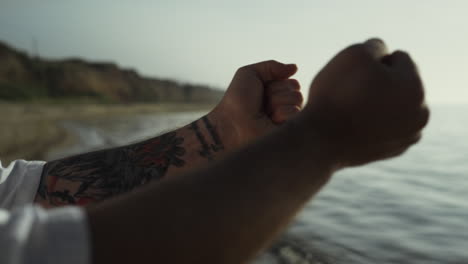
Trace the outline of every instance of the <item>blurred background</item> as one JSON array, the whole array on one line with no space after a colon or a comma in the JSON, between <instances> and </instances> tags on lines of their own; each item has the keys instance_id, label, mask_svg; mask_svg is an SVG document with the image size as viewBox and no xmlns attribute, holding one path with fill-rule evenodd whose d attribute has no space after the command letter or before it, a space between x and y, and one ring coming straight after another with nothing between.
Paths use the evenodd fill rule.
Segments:
<instances>
[{"instance_id":1,"label":"blurred background","mask_svg":"<svg viewBox=\"0 0 468 264\"><path fill-rule=\"evenodd\" d=\"M370 1L304 0L278 1L243 0L229 1L201 0L197 1L167 0L152 1L100 0L65 1L51 0L0 0L0 158L6 167L10 161L18 158L48 160L95 149L120 145L146 138L188 123L210 110L221 97L237 68L244 65L270 59L297 64L300 70L296 75L306 96L311 79L335 53L349 45L375 36L383 38L391 50L402 49L410 53L418 65L425 85L432 116L422 142L400 158L340 172L320 194L306 208L282 239L256 261L267 263L468 263L468 174L468 20L466 16L468 2L461 0Z\"/></svg>"}]
</instances>

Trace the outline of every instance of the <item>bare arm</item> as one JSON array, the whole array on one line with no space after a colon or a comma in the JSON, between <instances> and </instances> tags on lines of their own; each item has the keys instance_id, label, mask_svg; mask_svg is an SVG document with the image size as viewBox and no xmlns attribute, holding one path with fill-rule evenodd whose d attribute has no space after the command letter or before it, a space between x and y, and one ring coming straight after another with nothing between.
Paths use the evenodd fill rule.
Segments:
<instances>
[{"instance_id":1,"label":"bare arm","mask_svg":"<svg viewBox=\"0 0 468 264\"><path fill-rule=\"evenodd\" d=\"M147 186L136 191L87 208L91 236L94 263L145 263L150 262L173 263L245 263L269 243L286 225L307 201L327 182L334 171L344 167L354 166L399 155L418 140L421 130L428 121L428 109L423 105L422 85L409 57L403 53L386 54L384 45L377 40L350 47L339 54L319 73L310 88L314 98L296 118L258 141L231 154L221 161L203 169ZM384 55L391 62L388 66L381 61Z\"/></svg>"},{"instance_id":2,"label":"bare arm","mask_svg":"<svg viewBox=\"0 0 468 264\"><path fill-rule=\"evenodd\" d=\"M74 156L50 162L45 165L39 189L36 198L36 202L46 207L66 205L84 205L100 201L129 191L141 185L203 166L269 132L298 112L302 103L302 98L297 81L288 78L297 71L296 65L286 65L272 61L261 63L247 66L242 68L237 72L224 97L215 109L201 119L174 131L136 144ZM264 78L258 78L258 72L263 72Z\"/></svg>"},{"instance_id":3,"label":"bare arm","mask_svg":"<svg viewBox=\"0 0 468 264\"><path fill-rule=\"evenodd\" d=\"M146 263L151 261L161 263L243 263L252 257L282 230L301 207L327 182L332 172L332 161L326 157L327 147L323 141L311 135L306 139L300 129L290 124L285 128L250 146L233 154L228 158L205 169L144 187L127 196L100 203L88 208L89 219L95 263ZM314 149L307 149L311 144ZM115 234L110 238L109 234Z\"/></svg>"},{"instance_id":4,"label":"bare arm","mask_svg":"<svg viewBox=\"0 0 468 264\"><path fill-rule=\"evenodd\" d=\"M215 159L232 146L229 137L221 138L218 132L220 126L218 120L211 115L207 115L184 127L160 136L138 143L126 146L83 154L46 163L36 201L47 207L65 205L82 205L103 200L107 198L127 192L134 188L154 180L159 180L166 176L175 174L181 171L193 168Z\"/></svg>"}]
</instances>

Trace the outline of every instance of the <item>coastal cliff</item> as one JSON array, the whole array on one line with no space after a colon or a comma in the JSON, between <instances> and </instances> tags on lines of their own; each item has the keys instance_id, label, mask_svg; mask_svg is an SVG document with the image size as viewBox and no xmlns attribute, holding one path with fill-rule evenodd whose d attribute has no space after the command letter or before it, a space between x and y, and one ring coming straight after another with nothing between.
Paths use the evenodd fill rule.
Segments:
<instances>
[{"instance_id":1,"label":"coastal cliff","mask_svg":"<svg viewBox=\"0 0 468 264\"><path fill-rule=\"evenodd\" d=\"M0 42L0 100L7 101L20 101L40 99L63 100L83 100L96 102L117 103L149 102L154 103L216 103L221 97L224 92L202 85L181 84L175 81L140 76L134 69L124 69L113 63L103 62L89 62L79 59L50 60L29 56L25 53L14 49L5 44Z\"/></svg>"}]
</instances>

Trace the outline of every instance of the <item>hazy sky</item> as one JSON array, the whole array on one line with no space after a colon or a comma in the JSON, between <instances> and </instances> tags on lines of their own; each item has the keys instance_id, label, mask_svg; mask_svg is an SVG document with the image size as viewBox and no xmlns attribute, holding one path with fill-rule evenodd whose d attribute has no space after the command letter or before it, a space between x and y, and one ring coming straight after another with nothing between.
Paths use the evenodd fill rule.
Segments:
<instances>
[{"instance_id":1,"label":"hazy sky","mask_svg":"<svg viewBox=\"0 0 468 264\"><path fill-rule=\"evenodd\" d=\"M231 1L213 0L106 0L86 0L74 1L52 0L0 0L0 40L25 50L32 52L33 38L37 39L39 54L44 57L57 58L77 56L92 60L114 61L123 66L136 68L141 74L207 84L222 88L226 87L236 69L240 66L268 59L297 63L300 69L296 77L306 91L314 75L336 52L350 44L375 36L383 38L391 49L403 49L409 51L418 64L426 86L429 102L468 102L468 0L356 0L352 1L346 0L235 0Z\"/></svg>"}]
</instances>

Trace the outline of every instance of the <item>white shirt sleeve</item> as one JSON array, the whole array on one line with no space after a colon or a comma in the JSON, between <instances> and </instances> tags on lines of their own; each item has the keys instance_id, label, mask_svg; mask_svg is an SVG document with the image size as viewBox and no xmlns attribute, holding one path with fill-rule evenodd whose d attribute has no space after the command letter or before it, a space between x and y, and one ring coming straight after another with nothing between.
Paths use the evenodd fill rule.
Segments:
<instances>
[{"instance_id":1,"label":"white shirt sleeve","mask_svg":"<svg viewBox=\"0 0 468 264\"><path fill-rule=\"evenodd\" d=\"M36 194L45 162L29 162L20 160L11 163L7 168L3 168L0 161L0 264L7 264L59 264L63 263L72 264L90 264L90 259L87 220L83 209L76 207L65 207L57 209L45 210L37 206L32 206Z\"/></svg>"},{"instance_id":2,"label":"white shirt sleeve","mask_svg":"<svg viewBox=\"0 0 468 264\"><path fill-rule=\"evenodd\" d=\"M37 161L28 162L23 160L18 160L13 162L7 167L3 168L0 160L0 208L11 209L18 206L23 206L27 204L31 204L33 201L37 192L43 168L45 162Z\"/></svg>"},{"instance_id":3,"label":"white shirt sleeve","mask_svg":"<svg viewBox=\"0 0 468 264\"><path fill-rule=\"evenodd\" d=\"M46 211L40 207L29 205L30 206L18 207L11 212L12 213L0 209L0 263L5 264L90 264L90 255L88 245L88 229L83 208L69 206Z\"/></svg>"}]
</instances>

